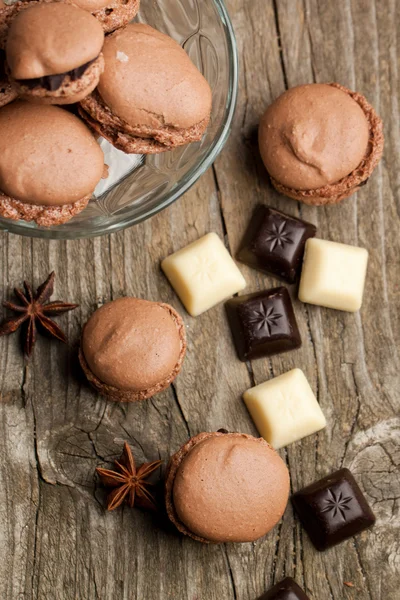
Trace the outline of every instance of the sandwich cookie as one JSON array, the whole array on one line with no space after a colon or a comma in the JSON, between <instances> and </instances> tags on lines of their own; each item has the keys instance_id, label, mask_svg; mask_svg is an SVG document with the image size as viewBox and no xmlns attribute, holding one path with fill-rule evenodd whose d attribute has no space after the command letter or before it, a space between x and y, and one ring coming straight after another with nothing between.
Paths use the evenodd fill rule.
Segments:
<instances>
[{"instance_id":1,"label":"sandwich cookie","mask_svg":"<svg viewBox=\"0 0 400 600\"><path fill-rule=\"evenodd\" d=\"M33 104L18 100L0 109L0 216L8 219L34 221L42 227L63 224L85 208L97 184L102 177L104 169L104 156L100 147L91 133L77 117L59 107Z\"/></svg>"},{"instance_id":2,"label":"sandwich cookie","mask_svg":"<svg viewBox=\"0 0 400 600\"><path fill-rule=\"evenodd\" d=\"M127 153L146 154L159 153L201 139L208 125L210 118L212 98L210 86L177 42L147 25L134 23L106 37L103 50L105 67L97 89L80 103L80 113L93 129L119 149Z\"/></svg>"},{"instance_id":3,"label":"sandwich cookie","mask_svg":"<svg viewBox=\"0 0 400 600\"><path fill-rule=\"evenodd\" d=\"M123 27L133 20L139 10L140 4L140 0L73 0L73 4L91 13L101 24L106 34L115 30Z\"/></svg>"},{"instance_id":4,"label":"sandwich cookie","mask_svg":"<svg viewBox=\"0 0 400 600\"><path fill-rule=\"evenodd\" d=\"M50 104L70 104L79 101L92 92L97 85L104 66L104 60L101 52L104 41L104 32L99 22L88 12L72 5L60 2L52 3L35 3L19 12L13 19L9 28L6 45L6 57L10 78L14 83L20 96L34 102Z\"/></svg>"},{"instance_id":5,"label":"sandwich cookie","mask_svg":"<svg viewBox=\"0 0 400 600\"><path fill-rule=\"evenodd\" d=\"M168 304L144 300L131 297L126 297L108 303L96 310L84 327L79 355L81 365L88 380L99 393L109 396L113 400L130 402L147 399L167 388L174 380L181 369L186 350L186 338L184 324L179 314Z\"/></svg>"},{"instance_id":6,"label":"sandwich cookie","mask_svg":"<svg viewBox=\"0 0 400 600\"><path fill-rule=\"evenodd\" d=\"M257 438L241 433L212 432L200 434L190 439L171 459L167 468L166 483L166 506L168 515L179 531L198 541L209 543L238 542L247 542L254 541L268 533L280 520L287 505L289 493L289 474L286 465L276 452L263 438Z\"/></svg>"},{"instance_id":7,"label":"sandwich cookie","mask_svg":"<svg viewBox=\"0 0 400 600\"><path fill-rule=\"evenodd\" d=\"M279 192L310 205L335 204L357 191L361 185L365 184L382 156L384 141L382 121L364 97L336 83L303 85L290 89L278 98L265 112L260 122L259 135L260 153L273 185Z\"/></svg>"}]
</instances>

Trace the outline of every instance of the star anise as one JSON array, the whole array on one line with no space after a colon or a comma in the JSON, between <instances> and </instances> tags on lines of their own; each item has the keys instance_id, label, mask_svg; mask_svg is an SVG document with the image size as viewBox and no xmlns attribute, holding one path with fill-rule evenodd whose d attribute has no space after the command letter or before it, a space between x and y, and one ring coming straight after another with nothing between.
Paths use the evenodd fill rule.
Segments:
<instances>
[{"instance_id":1,"label":"star anise","mask_svg":"<svg viewBox=\"0 0 400 600\"><path fill-rule=\"evenodd\" d=\"M153 484L149 482L145 481L161 464L161 460L143 464L137 468L135 462L130 446L125 441L123 452L119 461L115 461L115 471L97 467L96 471L103 485L107 487L114 488L109 494L107 498L107 509L111 511L117 508L126 500L131 508L136 504L144 509L157 510L157 506L153 495L149 490Z\"/></svg>"},{"instance_id":2,"label":"star anise","mask_svg":"<svg viewBox=\"0 0 400 600\"><path fill-rule=\"evenodd\" d=\"M12 318L6 320L0 324L0 336L8 335L15 332L22 326L23 340L23 348L26 355L30 356L36 341L38 325L47 333L65 343L67 339L64 333L56 323L49 317L59 315L77 308L78 304L71 304L60 301L47 302L53 293L54 287L55 274L53 271L44 283L39 286L35 294L34 294L31 286L24 280L24 291L15 287L14 292L21 304L17 304L10 302L4 302L3 306L19 314Z\"/></svg>"}]
</instances>

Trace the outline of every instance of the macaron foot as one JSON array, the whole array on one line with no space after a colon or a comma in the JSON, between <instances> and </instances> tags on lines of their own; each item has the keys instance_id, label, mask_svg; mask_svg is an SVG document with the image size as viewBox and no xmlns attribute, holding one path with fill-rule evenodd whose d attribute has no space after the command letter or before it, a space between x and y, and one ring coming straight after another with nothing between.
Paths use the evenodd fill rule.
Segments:
<instances>
[{"instance_id":1,"label":"macaron foot","mask_svg":"<svg viewBox=\"0 0 400 600\"><path fill-rule=\"evenodd\" d=\"M123 27L133 20L139 10L140 4L140 0L114 0L104 8L97 10L92 13L102 25L105 33L109 33L115 30Z\"/></svg>"},{"instance_id":2,"label":"macaron foot","mask_svg":"<svg viewBox=\"0 0 400 600\"><path fill-rule=\"evenodd\" d=\"M29 204L23 202L5 195L0 192L0 216L7 219L14 220L34 221L39 226L47 227L60 225L66 223L76 215L85 209L91 197L91 194L74 203L58 206L41 206Z\"/></svg>"},{"instance_id":3,"label":"macaron foot","mask_svg":"<svg viewBox=\"0 0 400 600\"><path fill-rule=\"evenodd\" d=\"M6 79L0 79L0 108L13 101L18 97L18 93L16 88L11 82Z\"/></svg>"},{"instance_id":4,"label":"macaron foot","mask_svg":"<svg viewBox=\"0 0 400 600\"><path fill-rule=\"evenodd\" d=\"M181 129L166 125L158 129L143 125L131 126L120 118L112 114L96 91L81 102L78 110L80 115L95 132L106 139L119 150L129 154L156 154L171 150L177 147L201 140L208 126L210 118L208 116L198 123L186 129Z\"/></svg>"}]
</instances>

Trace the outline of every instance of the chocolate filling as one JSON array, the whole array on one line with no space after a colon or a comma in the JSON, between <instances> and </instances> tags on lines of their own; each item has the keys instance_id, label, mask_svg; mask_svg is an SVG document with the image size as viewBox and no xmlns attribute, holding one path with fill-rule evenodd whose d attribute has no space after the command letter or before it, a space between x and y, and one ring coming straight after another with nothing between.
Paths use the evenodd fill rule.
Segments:
<instances>
[{"instance_id":1,"label":"chocolate filling","mask_svg":"<svg viewBox=\"0 0 400 600\"><path fill-rule=\"evenodd\" d=\"M38 78L18 80L18 83L31 89L38 87L40 87L52 92L57 91L63 83L65 78L69 76L72 82L78 80L92 64L96 61L98 57L97 57L81 66L64 73L45 76Z\"/></svg>"},{"instance_id":2,"label":"chocolate filling","mask_svg":"<svg viewBox=\"0 0 400 600\"><path fill-rule=\"evenodd\" d=\"M5 53L4 51L0 49L0 81L1 81L6 79L5 60Z\"/></svg>"}]
</instances>

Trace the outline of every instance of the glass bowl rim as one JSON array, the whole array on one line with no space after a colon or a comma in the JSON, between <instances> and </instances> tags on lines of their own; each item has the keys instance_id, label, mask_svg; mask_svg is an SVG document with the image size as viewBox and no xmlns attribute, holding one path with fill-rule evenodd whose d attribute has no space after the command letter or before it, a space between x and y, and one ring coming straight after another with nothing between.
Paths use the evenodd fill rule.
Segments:
<instances>
[{"instance_id":1,"label":"glass bowl rim","mask_svg":"<svg viewBox=\"0 0 400 600\"><path fill-rule=\"evenodd\" d=\"M228 50L229 70L229 84L224 119L221 126L209 148L196 168L188 172L178 183L171 193L167 193L166 197L157 205L144 210L139 214L109 225L100 225L91 231L73 232L57 229L36 229L10 220L9 224L0 223L0 230L24 236L45 239L66 240L71 239L85 239L110 234L130 227L144 221L160 212L172 204L181 196L189 190L214 162L228 139L237 102L238 90L238 50L233 26L223 0L212 0L218 11L225 33Z\"/></svg>"}]
</instances>

